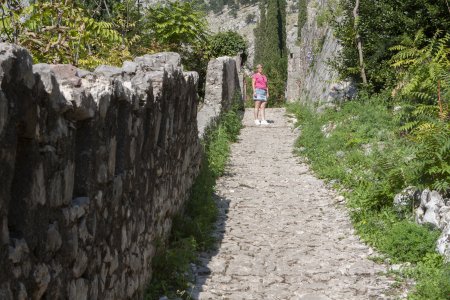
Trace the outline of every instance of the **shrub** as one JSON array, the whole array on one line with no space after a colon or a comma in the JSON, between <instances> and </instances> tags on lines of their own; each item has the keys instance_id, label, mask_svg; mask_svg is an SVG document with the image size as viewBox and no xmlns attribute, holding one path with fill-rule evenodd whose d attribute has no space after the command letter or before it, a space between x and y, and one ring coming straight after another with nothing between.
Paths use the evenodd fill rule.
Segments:
<instances>
[{"instance_id":1,"label":"shrub","mask_svg":"<svg viewBox=\"0 0 450 300\"><path fill-rule=\"evenodd\" d=\"M426 228L406 220L393 224L392 228L385 233L385 237L383 242L380 246L380 250L390 255L394 262L409 262L416 263L422 260L427 254L431 254L435 252L435 246L439 235L439 231L431 231Z\"/></svg>"},{"instance_id":2,"label":"shrub","mask_svg":"<svg viewBox=\"0 0 450 300\"><path fill-rule=\"evenodd\" d=\"M409 295L408 299L415 300L446 300L450 299L450 263L444 263L443 258L437 254L428 254L422 261L418 263L416 268L413 268L406 272L406 275L410 277L418 280L413 292Z\"/></svg>"},{"instance_id":3,"label":"shrub","mask_svg":"<svg viewBox=\"0 0 450 300\"><path fill-rule=\"evenodd\" d=\"M210 51L212 57L229 56L234 56L240 53L246 55L247 51L247 43L241 35L236 32L232 31L227 31L225 32L220 32L210 37L209 42Z\"/></svg>"},{"instance_id":4,"label":"shrub","mask_svg":"<svg viewBox=\"0 0 450 300\"><path fill-rule=\"evenodd\" d=\"M249 13L248 15L247 13L246 20L246 24L250 24L255 22L255 17L256 17L254 13Z\"/></svg>"}]
</instances>

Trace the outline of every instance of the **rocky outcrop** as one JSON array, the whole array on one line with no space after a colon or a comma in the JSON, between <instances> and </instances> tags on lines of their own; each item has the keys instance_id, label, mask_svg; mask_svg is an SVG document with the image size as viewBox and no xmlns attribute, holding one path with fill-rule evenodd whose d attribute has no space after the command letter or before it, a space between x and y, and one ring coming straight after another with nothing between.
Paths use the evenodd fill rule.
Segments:
<instances>
[{"instance_id":1,"label":"rocky outcrop","mask_svg":"<svg viewBox=\"0 0 450 300\"><path fill-rule=\"evenodd\" d=\"M318 23L319 18L323 13L330 1L324 1L309 1L308 6L307 21L301 29L296 26L288 26L289 30L287 36L287 45L289 50L288 71L288 78L286 94L287 101L299 101L303 103L317 103L321 105L329 106L334 103L353 97L356 92L355 88L350 82L344 81L339 81L337 72L330 67L329 62L333 60L341 49L338 40L334 37L332 28L325 24ZM298 41L297 34L300 29L302 38Z\"/></svg>"},{"instance_id":2,"label":"rocky outcrop","mask_svg":"<svg viewBox=\"0 0 450 300\"><path fill-rule=\"evenodd\" d=\"M444 199L437 191L431 191L427 189L422 192L420 199L420 204L416 210L415 218L418 224L426 224L436 229L441 230L441 234L437 242L437 251L446 257L449 262L450 260L450 202L448 199Z\"/></svg>"},{"instance_id":3,"label":"rocky outcrop","mask_svg":"<svg viewBox=\"0 0 450 300\"><path fill-rule=\"evenodd\" d=\"M445 199L436 191L431 191L426 189L421 192L417 189L413 187L409 187L394 197L394 209L402 215L405 215L407 211L415 210L415 222L421 225L426 225L441 231L441 234L438 240L436 248L438 252L446 257L450 262L450 203L449 199Z\"/></svg>"},{"instance_id":4,"label":"rocky outcrop","mask_svg":"<svg viewBox=\"0 0 450 300\"><path fill-rule=\"evenodd\" d=\"M172 217L179 211L198 172L202 153L197 124L196 74L181 72L179 55L175 53L147 55L125 63L122 68L101 66L94 72L89 72L67 65L32 64L31 57L25 49L9 44L0 44L0 258L0 299L122 299L139 298L151 275L151 261L154 254L156 239L165 237L170 230Z\"/></svg>"}]
</instances>

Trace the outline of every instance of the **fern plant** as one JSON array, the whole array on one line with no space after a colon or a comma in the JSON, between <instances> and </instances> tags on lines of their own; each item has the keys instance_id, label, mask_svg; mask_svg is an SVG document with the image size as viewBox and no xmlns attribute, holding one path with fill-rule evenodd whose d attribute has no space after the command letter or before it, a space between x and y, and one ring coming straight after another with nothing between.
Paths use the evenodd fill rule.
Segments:
<instances>
[{"instance_id":1,"label":"fern plant","mask_svg":"<svg viewBox=\"0 0 450 300\"><path fill-rule=\"evenodd\" d=\"M442 97L447 99L450 95L450 33L442 34L442 31L437 31L433 38L428 42L422 30L416 34L415 39L405 38L402 44L392 47L391 50L397 52L392 58L392 66L398 70L398 83L393 95L398 95L409 101L425 104L435 104L438 97L438 88L442 93Z\"/></svg>"},{"instance_id":2,"label":"fern plant","mask_svg":"<svg viewBox=\"0 0 450 300\"><path fill-rule=\"evenodd\" d=\"M126 42L114 28L112 23L97 20L86 16L85 10L78 6L71 0L62 2L53 1L51 2L37 1L27 6L11 5L10 0L0 3L1 9L4 13L1 21L0 31L4 40L24 46L30 50L34 59L38 62L57 63L68 63L83 67L92 68L100 63L113 63L116 58L125 58L129 57L126 47Z\"/></svg>"},{"instance_id":3,"label":"fern plant","mask_svg":"<svg viewBox=\"0 0 450 300\"><path fill-rule=\"evenodd\" d=\"M430 41L426 41L423 31L419 31L413 40L406 39L402 45L395 46L391 50L399 51L392 57L392 64L399 72L399 82L394 93L411 103L409 112L406 116L407 121L399 130L410 134L410 138L417 144L417 155L420 185L430 186L434 189L442 191L450 191L450 125L448 121L450 113L448 105L445 101L450 99L450 34L438 31Z\"/></svg>"},{"instance_id":4,"label":"fern plant","mask_svg":"<svg viewBox=\"0 0 450 300\"><path fill-rule=\"evenodd\" d=\"M429 186L439 191L446 192L450 190L450 124L447 122L438 121L438 122L423 123L417 127L413 133L413 138L418 144L417 160L420 161L421 177L421 184L424 186Z\"/></svg>"}]
</instances>

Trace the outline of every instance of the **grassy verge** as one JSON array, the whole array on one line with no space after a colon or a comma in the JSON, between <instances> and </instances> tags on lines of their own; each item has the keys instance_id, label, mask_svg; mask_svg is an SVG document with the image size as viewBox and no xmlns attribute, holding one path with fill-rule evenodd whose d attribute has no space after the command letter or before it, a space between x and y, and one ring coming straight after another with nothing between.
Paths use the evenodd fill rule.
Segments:
<instances>
[{"instance_id":1,"label":"grassy verge","mask_svg":"<svg viewBox=\"0 0 450 300\"><path fill-rule=\"evenodd\" d=\"M439 232L414 224L412 211L401 217L394 211L392 206L394 195L409 185L420 185L420 175L417 171L420 166L416 158L418 147L410 140L398 134L399 122L393 111L380 98L348 102L337 111L331 110L319 115L307 108L296 104L287 108L298 117L301 128L301 135L297 142L296 149L299 155L306 158L317 175L333 184L336 189L346 196L353 223L357 231L365 242L379 250L390 263L410 263L412 267L404 268L399 276L401 280L412 279L418 284L408 297L412 299L450 299L450 268L435 251L435 245Z\"/></svg>"},{"instance_id":2,"label":"grassy verge","mask_svg":"<svg viewBox=\"0 0 450 300\"><path fill-rule=\"evenodd\" d=\"M199 175L196 179L191 191L190 197L185 206L184 213L175 217L169 241L160 245L153 260L153 278L146 292L145 299L151 300L159 299L163 294L171 299L175 298L190 299L189 290L193 278L191 273L190 264L196 261L198 252L210 249L215 243L212 233L217 216L218 211L212 196L214 191L216 179L223 174L230 151L230 143L236 140L242 125L239 114L240 106L236 106L222 116L218 125L207 133L207 138L204 142L205 155L204 155Z\"/></svg>"}]
</instances>

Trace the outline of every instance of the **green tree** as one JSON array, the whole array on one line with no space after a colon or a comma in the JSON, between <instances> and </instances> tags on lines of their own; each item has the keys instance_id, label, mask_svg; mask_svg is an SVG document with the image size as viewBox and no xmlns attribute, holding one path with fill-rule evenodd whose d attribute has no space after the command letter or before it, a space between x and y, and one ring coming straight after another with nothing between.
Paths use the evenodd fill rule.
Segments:
<instances>
[{"instance_id":1,"label":"green tree","mask_svg":"<svg viewBox=\"0 0 450 300\"><path fill-rule=\"evenodd\" d=\"M6 1L1 4L2 11L5 13L2 19L0 30L6 41L21 45L29 49L35 61L51 63L68 63L83 67L91 68L101 63L108 63L117 64L130 55L124 41L110 22L98 21L86 16L86 11L71 1L61 2L44 2L38 1L27 6L21 6L19 2Z\"/></svg>"},{"instance_id":2,"label":"green tree","mask_svg":"<svg viewBox=\"0 0 450 300\"><path fill-rule=\"evenodd\" d=\"M228 31L224 32L221 32L211 36L208 43L210 48L211 54L212 57L229 56L234 56L238 54L243 54L241 55L246 56L247 52L247 43L241 35L236 32L232 31Z\"/></svg>"},{"instance_id":3,"label":"green tree","mask_svg":"<svg viewBox=\"0 0 450 300\"><path fill-rule=\"evenodd\" d=\"M372 90L376 92L395 84L395 70L391 68L390 62L393 52L388 49L401 42L405 35L413 37L418 29L422 28L424 35L431 39L438 29L445 31L450 27L450 13L447 7L446 0L381 0L379 1L361 1L358 12L357 28L361 39L364 43L364 64L368 83ZM343 15L339 20L334 20L333 25L336 37L340 40L343 48L338 57L333 64L339 72L343 78L352 78L357 82L361 81L358 50L355 43L356 34L353 13L355 5L355 0L341 0L341 7Z\"/></svg>"},{"instance_id":4,"label":"green tree","mask_svg":"<svg viewBox=\"0 0 450 300\"><path fill-rule=\"evenodd\" d=\"M260 5L261 13L260 11L261 18L255 31L255 65L260 63L264 65L264 70L267 75L269 83L270 95L269 101L278 105L284 102L285 98L284 94L287 77L287 59L286 36L286 1L282 0L267 0L267 12L263 3Z\"/></svg>"},{"instance_id":5,"label":"green tree","mask_svg":"<svg viewBox=\"0 0 450 300\"><path fill-rule=\"evenodd\" d=\"M260 15L260 19L257 25L254 30L255 42L255 46L254 63L255 65L264 60L264 48L266 44L266 38L265 29L267 24L266 17L266 4L265 0L262 0L259 5Z\"/></svg>"},{"instance_id":6,"label":"green tree","mask_svg":"<svg viewBox=\"0 0 450 300\"><path fill-rule=\"evenodd\" d=\"M145 15L146 23L146 27L150 32L150 34L155 42L161 45L168 50L179 50L181 46L186 45L194 46L205 43L207 36L207 24L203 12L197 10L193 4L189 2L176 1L157 5L152 7L148 7Z\"/></svg>"}]
</instances>

